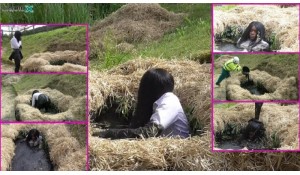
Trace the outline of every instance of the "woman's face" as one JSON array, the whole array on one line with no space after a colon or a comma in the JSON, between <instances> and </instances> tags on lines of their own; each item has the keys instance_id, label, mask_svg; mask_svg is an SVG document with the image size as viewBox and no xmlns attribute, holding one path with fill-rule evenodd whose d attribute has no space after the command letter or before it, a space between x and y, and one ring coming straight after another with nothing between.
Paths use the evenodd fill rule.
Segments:
<instances>
[{"instance_id":1,"label":"woman's face","mask_svg":"<svg viewBox=\"0 0 300 175\"><path fill-rule=\"evenodd\" d=\"M250 36L250 40L253 40L251 41L256 40L257 32L257 30L255 26L253 26L250 31L249 38Z\"/></svg>"}]
</instances>

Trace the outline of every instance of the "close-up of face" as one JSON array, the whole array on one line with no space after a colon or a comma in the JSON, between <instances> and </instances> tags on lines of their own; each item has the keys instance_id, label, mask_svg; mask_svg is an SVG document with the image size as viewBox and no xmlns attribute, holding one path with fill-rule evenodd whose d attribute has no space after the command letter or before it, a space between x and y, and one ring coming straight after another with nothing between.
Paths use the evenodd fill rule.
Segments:
<instances>
[{"instance_id":1,"label":"close-up of face","mask_svg":"<svg viewBox=\"0 0 300 175\"><path fill-rule=\"evenodd\" d=\"M257 32L257 30L255 26L252 26L252 27L250 31L250 35L249 33L250 40L253 40L251 41L256 40Z\"/></svg>"}]
</instances>

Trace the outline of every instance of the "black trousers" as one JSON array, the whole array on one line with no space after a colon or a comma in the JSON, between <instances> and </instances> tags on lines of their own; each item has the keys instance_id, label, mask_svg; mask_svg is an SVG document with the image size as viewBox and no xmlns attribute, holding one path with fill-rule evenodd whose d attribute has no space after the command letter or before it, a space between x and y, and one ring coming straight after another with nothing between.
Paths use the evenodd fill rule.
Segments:
<instances>
[{"instance_id":1,"label":"black trousers","mask_svg":"<svg viewBox=\"0 0 300 175\"><path fill-rule=\"evenodd\" d=\"M9 60L10 60L14 59L15 65L15 73L18 73L20 68L20 64L21 60L23 57L22 53L20 49L14 49L9 58Z\"/></svg>"},{"instance_id":2,"label":"black trousers","mask_svg":"<svg viewBox=\"0 0 300 175\"><path fill-rule=\"evenodd\" d=\"M49 98L50 97L45 96L47 95L42 94L38 96L38 99L35 104L35 107L39 109L40 110L44 108L45 108L46 112L47 112L51 104L51 102Z\"/></svg>"}]
</instances>

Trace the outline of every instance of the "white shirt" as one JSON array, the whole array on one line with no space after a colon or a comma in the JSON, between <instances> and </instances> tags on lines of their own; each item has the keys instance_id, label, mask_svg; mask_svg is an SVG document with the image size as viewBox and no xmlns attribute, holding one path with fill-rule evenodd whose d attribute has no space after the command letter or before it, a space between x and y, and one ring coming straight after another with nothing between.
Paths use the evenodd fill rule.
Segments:
<instances>
[{"instance_id":1,"label":"white shirt","mask_svg":"<svg viewBox=\"0 0 300 175\"><path fill-rule=\"evenodd\" d=\"M154 102L153 107L153 113L150 119L150 122L159 125L163 127L163 132L162 130L161 136L169 136L167 137L176 136L180 136L185 138L189 136L189 126L188 121L178 98L178 97L171 92L170 92L163 94L158 100Z\"/></svg>"},{"instance_id":2,"label":"white shirt","mask_svg":"<svg viewBox=\"0 0 300 175\"><path fill-rule=\"evenodd\" d=\"M20 49L18 48L22 45L21 41L18 42L16 38L13 36L13 37L10 41L12 50L13 49Z\"/></svg>"},{"instance_id":3,"label":"white shirt","mask_svg":"<svg viewBox=\"0 0 300 175\"><path fill-rule=\"evenodd\" d=\"M42 94L42 93L37 92L39 93L34 93L34 95L32 97L32 104L33 108L35 105L35 101L38 100L38 96Z\"/></svg>"}]
</instances>

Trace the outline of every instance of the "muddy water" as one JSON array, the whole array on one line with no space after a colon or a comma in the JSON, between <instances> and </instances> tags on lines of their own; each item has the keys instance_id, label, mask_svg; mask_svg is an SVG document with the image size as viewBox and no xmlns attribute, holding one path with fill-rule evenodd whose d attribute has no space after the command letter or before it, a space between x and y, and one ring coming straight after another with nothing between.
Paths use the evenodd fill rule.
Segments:
<instances>
[{"instance_id":1,"label":"muddy water","mask_svg":"<svg viewBox=\"0 0 300 175\"><path fill-rule=\"evenodd\" d=\"M235 45L236 44L231 43L221 42L220 43L216 43L216 49L220 51L231 52L229 51L234 52L243 52L244 49L237 48Z\"/></svg>"},{"instance_id":2,"label":"muddy water","mask_svg":"<svg viewBox=\"0 0 300 175\"><path fill-rule=\"evenodd\" d=\"M251 150L263 150L267 149L263 142L262 141L258 141L242 140L239 142L236 140L231 140L229 141L223 141L219 143L217 143L217 147L221 149L225 149L238 150L246 148L246 149Z\"/></svg>"},{"instance_id":3,"label":"muddy water","mask_svg":"<svg viewBox=\"0 0 300 175\"><path fill-rule=\"evenodd\" d=\"M266 93L268 93L268 92L264 87L260 87L260 86L254 84L254 82L250 80L250 81L243 82L241 83L241 87L248 90L251 94L258 95L262 95Z\"/></svg>"},{"instance_id":4,"label":"muddy water","mask_svg":"<svg viewBox=\"0 0 300 175\"><path fill-rule=\"evenodd\" d=\"M12 86L4 86L2 89L2 97L1 95L2 104L1 108L2 112L2 120L8 120L12 121L16 120L15 117L15 99L16 95L14 91Z\"/></svg>"},{"instance_id":5,"label":"muddy water","mask_svg":"<svg viewBox=\"0 0 300 175\"><path fill-rule=\"evenodd\" d=\"M15 155L13 159L12 160L12 165L11 170L14 171L48 171L53 170L53 166L50 161L44 149L39 149L38 147L30 148L27 144L26 142L21 142L21 140L17 140L16 142Z\"/></svg>"}]
</instances>

